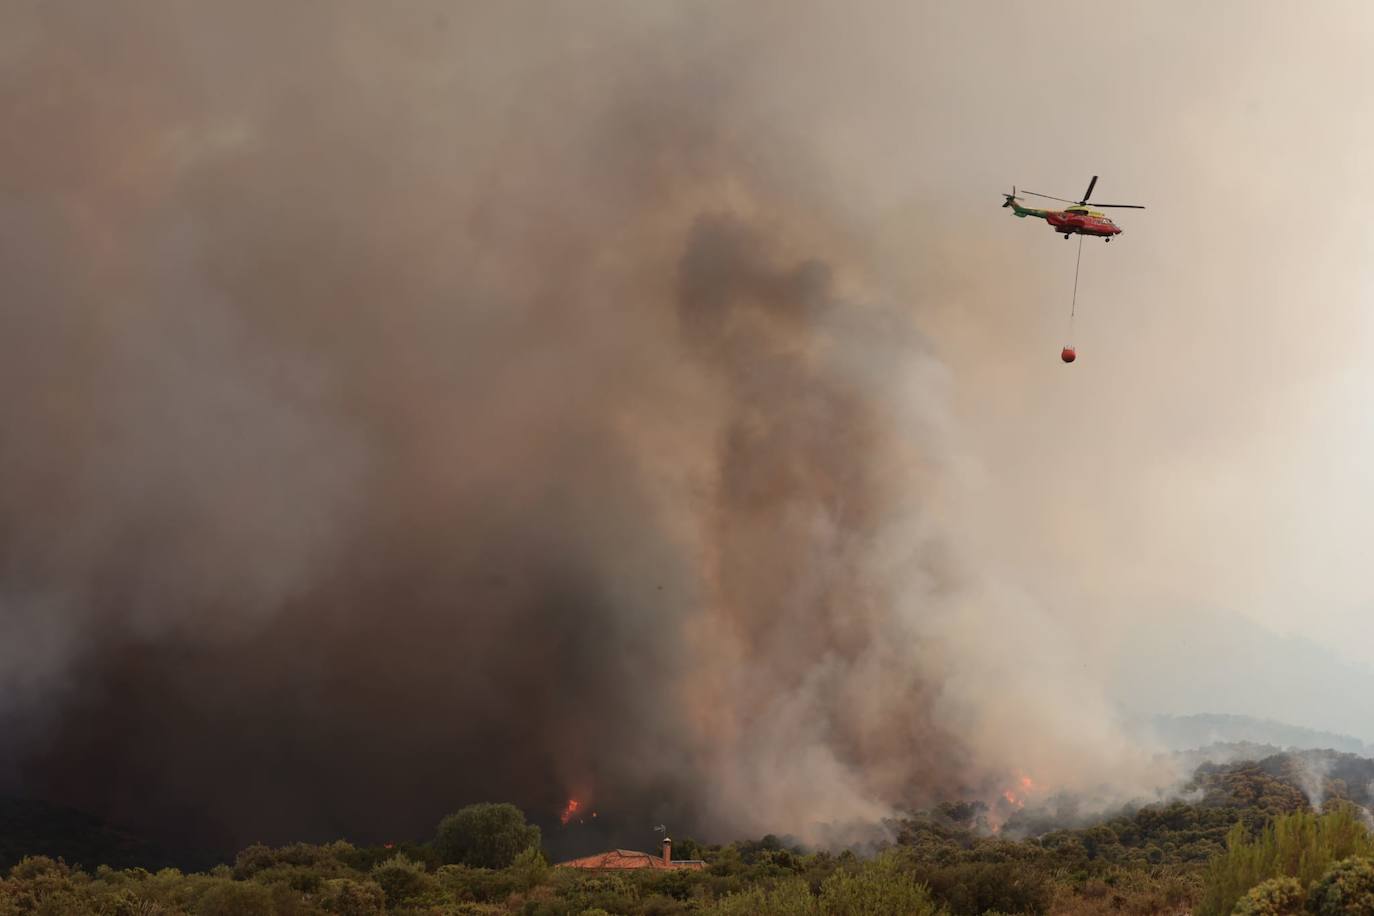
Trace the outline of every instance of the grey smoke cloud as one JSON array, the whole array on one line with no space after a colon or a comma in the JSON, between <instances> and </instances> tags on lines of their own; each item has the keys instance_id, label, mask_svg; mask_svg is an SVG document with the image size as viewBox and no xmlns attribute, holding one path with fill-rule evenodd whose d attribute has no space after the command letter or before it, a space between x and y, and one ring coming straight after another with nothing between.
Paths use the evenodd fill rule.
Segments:
<instances>
[{"instance_id":1,"label":"grey smoke cloud","mask_svg":"<svg viewBox=\"0 0 1374 916\"><path fill-rule=\"evenodd\" d=\"M871 639L854 566L876 510L867 453L882 436L861 383L824 368L815 310L834 309L825 261L792 258L785 210L757 187L706 91L739 76L700 77L649 61L641 38L602 59L616 22L595 28L590 49L519 10L484 24L508 40L530 28L533 60L483 59L481 10L456 20L441 6L383 19L360 7L195 14L133 4L118 19L65 6L20 10L32 39L11 64L13 94L28 91L22 158L7 190L27 206L6 209L11 270L23 277L7 342L7 647L5 714L18 738L7 754L17 784L119 817L233 842L301 833L414 831L463 800L507 796L545 817L571 793L596 795L627 819L658 805L695 830L755 827L777 807L733 825L710 780L730 781L747 760L787 766L787 734L740 748L692 718L691 680L716 652L736 653L768 705L828 664L818 653L840 644L832 692ZM822 760L849 725L835 701L810 748ZM754 730L760 712L725 695L718 706L733 729ZM817 631L781 652L774 612ZM871 790L839 804L836 816L885 810ZM260 26L269 31L248 74L241 53ZM732 628L694 644L690 630L706 619ZM822 765L850 774L863 747ZM645 86L620 87L619 77L643 69Z\"/></svg>"},{"instance_id":2,"label":"grey smoke cloud","mask_svg":"<svg viewBox=\"0 0 1374 916\"><path fill-rule=\"evenodd\" d=\"M1333 251L1239 191L1311 157L1266 124L1300 104L1285 81L1332 90L1332 113L1302 111L1307 135L1362 144L1345 84L1315 67L1273 78L1260 51L1282 34L1299 57L1332 38L1335 19L1254 15L1248 43L1218 71L1211 40L1238 28L1221 13L1098 13L1025 7L520 5L239 4L219 10L137 2L17 4L0 14L0 94L19 140L0 151L0 270L7 279L0 351L0 711L9 784L212 842L420 832L457 803L507 797L547 820L574 794L604 810L610 834L660 822L714 838L769 831L834 842L902 807L952 795L998 798L1009 785L1126 793L1164 781L1116 724L1117 673L1144 612L1185 634L1190 599L1282 619L1246 571L1294 546L1276 520L1291 508L1293 450L1277 430L1330 395L1316 366L1285 387L1266 360L1291 323L1283 298L1301 290L1341 319L1359 278L1336 271L1314 287L1293 279L1301 258L1356 246L1354 208L1332 205ZM1015 179L1075 187L1100 170L1103 189L1151 204L1118 245L1086 251L1079 365L1059 366L1069 247L998 211L996 193ZM1057 26L1069 42L1108 25L1127 43L1110 78L1084 81L1069 63L1024 49ZM1339 553L1324 558L1331 594L1352 602L1361 594ZM1178 215L1227 190L1227 231ZM1350 354L1352 334L1313 334L1298 353ZM1315 182L1330 200L1347 174L1330 162ZM1321 502L1352 537L1362 529L1330 496ZM1254 516L1236 512L1279 485ZM1223 346L1243 318L1246 345Z\"/></svg>"}]
</instances>

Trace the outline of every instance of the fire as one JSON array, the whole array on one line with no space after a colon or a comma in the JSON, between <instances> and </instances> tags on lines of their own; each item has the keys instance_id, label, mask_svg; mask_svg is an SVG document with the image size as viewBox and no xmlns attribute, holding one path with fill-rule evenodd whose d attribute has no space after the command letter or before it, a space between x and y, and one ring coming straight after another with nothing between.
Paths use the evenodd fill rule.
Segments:
<instances>
[{"instance_id":1,"label":"fire","mask_svg":"<svg viewBox=\"0 0 1374 916\"><path fill-rule=\"evenodd\" d=\"M1017 777L1015 785L1002 791L1001 796L1009 805L1018 810L1024 807L1028 796L1038 788L1032 778L1024 774Z\"/></svg>"},{"instance_id":2,"label":"fire","mask_svg":"<svg viewBox=\"0 0 1374 916\"><path fill-rule=\"evenodd\" d=\"M989 814L988 819L989 825L994 833L998 833L1006 819L1026 806L1028 798L1042 789L1029 775L1019 774L1014 777L1014 783L1000 791L1000 800Z\"/></svg>"},{"instance_id":3,"label":"fire","mask_svg":"<svg viewBox=\"0 0 1374 916\"><path fill-rule=\"evenodd\" d=\"M560 816L561 823L566 826L576 814L581 807L581 803L574 798L569 800Z\"/></svg>"}]
</instances>

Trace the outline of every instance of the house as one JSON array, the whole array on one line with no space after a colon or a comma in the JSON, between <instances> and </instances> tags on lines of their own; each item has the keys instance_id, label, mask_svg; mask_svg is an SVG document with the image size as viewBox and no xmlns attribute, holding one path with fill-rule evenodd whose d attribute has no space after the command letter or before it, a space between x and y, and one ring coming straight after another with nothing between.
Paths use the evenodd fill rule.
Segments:
<instances>
[{"instance_id":1,"label":"house","mask_svg":"<svg viewBox=\"0 0 1374 916\"><path fill-rule=\"evenodd\" d=\"M558 863L554 866L595 870L648 869L669 870L674 869L703 870L706 864L701 860L673 860L671 854L671 840L665 836L662 846L662 855L658 856L648 853L630 850L619 849Z\"/></svg>"}]
</instances>

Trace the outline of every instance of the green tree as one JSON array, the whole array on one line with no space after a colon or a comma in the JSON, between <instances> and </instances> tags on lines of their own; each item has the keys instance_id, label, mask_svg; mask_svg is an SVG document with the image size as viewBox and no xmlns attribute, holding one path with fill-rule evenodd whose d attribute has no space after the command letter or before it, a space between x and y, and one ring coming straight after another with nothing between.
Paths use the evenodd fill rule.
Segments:
<instances>
[{"instance_id":1,"label":"green tree","mask_svg":"<svg viewBox=\"0 0 1374 916\"><path fill-rule=\"evenodd\" d=\"M275 909L271 892L264 886L249 882L235 881L220 881L210 887L201 897L195 909L196 916L274 916Z\"/></svg>"},{"instance_id":2,"label":"green tree","mask_svg":"<svg viewBox=\"0 0 1374 916\"><path fill-rule=\"evenodd\" d=\"M1374 916L1374 863L1365 858L1349 858L1335 864L1327 872L1312 888L1308 896L1308 909L1319 916Z\"/></svg>"},{"instance_id":3,"label":"green tree","mask_svg":"<svg viewBox=\"0 0 1374 916\"><path fill-rule=\"evenodd\" d=\"M808 883L803 878L790 878L779 882L770 888L757 883L740 892L726 895L701 912L710 916L818 916L822 911Z\"/></svg>"},{"instance_id":4,"label":"green tree","mask_svg":"<svg viewBox=\"0 0 1374 916\"><path fill-rule=\"evenodd\" d=\"M384 911L385 904L385 894L379 885L371 881L358 881L350 879L336 879L326 882L325 906L328 912L340 916L376 916Z\"/></svg>"},{"instance_id":5,"label":"green tree","mask_svg":"<svg viewBox=\"0 0 1374 916\"><path fill-rule=\"evenodd\" d=\"M62 860L41 856L26 856L10 870L10 882L0 882L0 900L13 905L14 909L21 913L43 916L64 916L68 913L82 913L89 909L85 902L85 894L78 891L78 879L85 878L79 872L75 874Z\"/></svg>"},{"instance_id":6,"label":"green tree","mask_svg":"<svg viewBox=\"0 0 1374 916\"><path fill-rule=\"evenodd\" d=\"M521 852L540 845L540 832L537 826L527 824L523 813L515 805L483 803L467 806L444 818L439 824L433 845L444 864L463 864L475 867L501 869L510 866Z\"/></svg>"},{"instance_id":7,"label":"green tree","mask_svg":"<svg viewBox=\"0 0 1374 916\"><path fill-rule=\"evenodd\" d=\"M1292 877L1305 889L1326 873L1332 863L1353 856L1369 856L1374 853L1374 842L1352 805L1341 805L1326 814L1318 815L1305 811L1275 817L1253 838L1242 823L1237 823L1228 836L1226 850L1209 863L1206 885L1198 909L1199 916L1227 916L1251 888L1274 877Z\"/></svg>"},{"instance_id":8,"label":"green tree","mask_svg":"<svg viewBox=\"0 0 1374 916\"><path fill-rule=\"evenodd\" d=\"M558 894L567 911L580 914L585 910L600 908L612 913L638 913L640 897L638 882L630 875L607 873L586 873L579 869L566 869L564 875L560 875Z\"/></svg>"},{"instance_id":9,"label":"green tree","mask_svg":"<svg viewBox=\"0 0 1374 916\"><path fill-rule=\"evenodd\" d=\"M412 861L403 855L399 854L375 866L371 873L372 878L384 891L387 907L393 908L414 900L422 895L433 886L433 880L426 873L422 863Z\"/></svg>"},{"instance_id":10,"label":"green tree","mask_svg":"<svg viewBox=\"0 0 1374 916\"><path fill-rule=\"evenodd\" d=\"M984 862L971 861L931 869L919 868L919 876L933 897L957 916L976 916L990 910L1009 913L1041 914L1049 911L1053 890L1044 872L1028 864L1016 861Z\"/></svg>"},{"instance_id":11,"label":"green tree","mask_svg":"<svg viewBox=\"0 0 1374 916\"><path fill-rule=\"evenodd\" d=\"M1252 888L1238 903L1233 911L1234 916L1296 916L1303 911L1306 898L1303 888L1295 878L1287 877L1271 878Z\"/></svg>"},{"instance_id":12,"label":"green tree","mask_svg":"<svg viewBox=\"0 0 1374 916\"><path fill-rule=\"evenodd\" d=\"M71 869L61 860L55 860L46 856L24 856L10 871L10 878L18 880L30 880L35 878L51 876L66 877L71 874Z\"/></svg>"},{"instance_id":13,"label":"green tree","mask_svg":"<svg viewBox=\"0 0 1374 916\"><path fill-rule=\"evenodd\" d=\"M537 846L530 846L519 853L515 858L510 867L509 871L518 889L523 891L527 891L540 884L549 876L549 865L542 852Z\"/></svg>"},{"instance_id":14,"label":"green tree","mask_svg":"<svg viewBox=\"0 0 1374 916\"><path fill-rule=\"evenodd\" d=\"M822 883L820 897L820 911L830 916L864 916L880 913L899 913L911 916L933 916L938 910L925 887L903 868L900 860L894 853L887 853L865 864L854 872L839 868Z\"/></svg>"},{"instance_id":15,"label":"green tree","mask_svg":"<svg viewBox=\"0 0 1374 916\"><path fill-rule=\"evenodd\" d=\"M459 901L491 902L506 899L516 888L516 880L510 872L471 868L463 865L444 865L435 872L435 878L446 895L451 899Z\"/></svg>"},{"instance_id":16,"label":"green tree","mask_svg":"<svg viewBox=\"0 0 1374 916\"><path fill-rule=\"evenodd\" d=\"M233 874L236 879L242 880L250 878L260 872L273 867L277 864L277 858L274 851L268 846L259 843L248 846L237 853L233 870Z\"/></svg>"}]
</instances>

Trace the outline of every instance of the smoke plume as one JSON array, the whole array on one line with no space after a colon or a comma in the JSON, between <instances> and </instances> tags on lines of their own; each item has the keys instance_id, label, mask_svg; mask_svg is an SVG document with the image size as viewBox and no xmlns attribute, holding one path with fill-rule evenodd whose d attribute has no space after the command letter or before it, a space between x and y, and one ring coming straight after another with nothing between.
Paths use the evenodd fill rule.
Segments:
<instances>
[{"instance_id":1,"label":"smoke plume","mask_svg":"<svg viewBox=\"0 0 1374 916\"><path fill-rule=\"evenodd\" d=\"M969 254L984 229L932 188L879 208L899 157L951 166L919 138L850 149L855 121L893 97L854 70L865 54L842 26L885 49L884 17L764 3L749 8L628 4L238 3L215 9L149 2L19 2L0 13L0 91L12 140L0 148L0 274L6 278L0 356L0 776L7 785L203 844L424 834L441 814L471 800L512 800L549 825L572 796L596 812L605 838L638 837L654 822L714 840L766 831L837 844L902 809L954 796L1020 804L1042 787L1120 792L1160 781L1118 729L1095 651L1115 633L1075 598L1056 608L998 531L1004 517L1043 518L1048 543L1093 541L1092 526L1042 515L1017 464L978 460L984 441L958 421L972 396L1016 410L1018 353L1037 326L986 263L1035 285L1052 274L1011 247ZM932 139L951 109L920 95ZM992 354L964 370L974 335Z\"/></svg>"}]
</instances>

